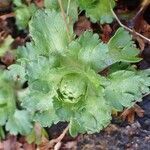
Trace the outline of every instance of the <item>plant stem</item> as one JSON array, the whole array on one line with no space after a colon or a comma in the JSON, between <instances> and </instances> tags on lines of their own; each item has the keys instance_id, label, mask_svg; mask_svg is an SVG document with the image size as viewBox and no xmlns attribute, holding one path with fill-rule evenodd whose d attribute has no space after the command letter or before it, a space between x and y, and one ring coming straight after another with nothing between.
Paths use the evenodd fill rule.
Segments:
<instances>
[{"instance_id":1,"label":"plant stem","mask_svg":"<svg viewBox=\"0 0 150 150\"><path fill-rule=\"evenodd\" d=\"M118 23L118 24L133 34L134 34L142 38L150 43L150 39L146 37L135 31L134 31L128 27L123 24L122 23L119 19L111 7L111 11Z\"/></svg>"},{"instance_id":2,"label":"plant stem","mask_svg":"<svg viewBox=\"0 0 150 150\"><path fill-rule=\"evenodd\" d=\"M69 124L64 130L60 136L58 138L54 139L53 139L50 141L49 142L46 147L48 149L54 147L55 144L60 143L65 136L69 129Z\"/></svg>"},{"instance_id":3,"label":"plant stem","mask_svg":"<svg viewBox=\"0 0 150 150\"><path fill-rule=\"evenodd\" d=\"M67 13L67 17L69 13L70 4L71 0L68 0Z\"/></svg>"},{"instance_id":4,"label":"plant stem","mask_svg":"<svg viewBox=\"0 0 150 150\"><path fill-rule=\"evenodd\" d=\"M61 13L65 23L66 27L67 34L69 42L71 41L70 32L69 31L69 27L66 19L66 15L63 8L62 2L63 1L59 0L58 1L61 11Z\"/></svg>"},{"instance_id":5,"label":"plant stem","mask_svg":"<svg viewBox=\"0 0 150 150\"><path fill-rule=\"evenodd\" d=\"M8 18L15 17L15 13L11 13L3 15L2 16L1 14L0 19L5 20Z\"/></svg>"}]
</instances>

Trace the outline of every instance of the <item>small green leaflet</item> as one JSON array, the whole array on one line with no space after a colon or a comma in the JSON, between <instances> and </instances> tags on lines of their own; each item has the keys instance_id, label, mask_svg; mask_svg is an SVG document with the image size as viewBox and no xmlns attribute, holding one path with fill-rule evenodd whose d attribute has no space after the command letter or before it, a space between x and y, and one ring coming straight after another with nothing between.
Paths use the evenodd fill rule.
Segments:
<instances>
[{"instance_id":1,"label":"small green leaflet","mask_svg":"<svg viewBox=\"0 0 150 150\"><path fill-rule=\"evenodd\" d=\"M86 11L86 16L89 17L90 17L91 21L94 22L100 21L101 24L107 23L111 23L113 21L113 17L114 18L112 13L111 12L111 8L114 8L115 4L115 1L113 0L78 0L79 4L79 5L81 9Z\"/></svg>"},{"instance_id":2,"label":"small green leaflet","mask_svg":"<svg viewBox=\"0 0 150 150\"><path fill-rule=\"evenodd\" d=\"M1 126L5 125L6 122L8 118L15 110L16 106L15 107L16 103L15 105L16 102L13 88L13 84L8 80L5 78L5 74L4 73L0 71L0 124Z\"/></svg>"},{"instance_id":3,"label":"small green leaflet","mask_svg":"<svg viewBox=\"0 0 150 150\"><path fill-rule=\"evenodd\" d=\"M16 135L20 133L20 134L24 135L29 134L32 128L31 120L31 116L30 115L27 111L23 110L19 111L21 110L15 110L14 114L12 115L11 116L8 120L8 122L6 124L6 130L10 131L11 134Z\"/></svg>"},{"instance_id":4,"label":"small green leaflet","mask_svg":"<svg viewBox=\"0 0 150 150\"><path fill-rule=\"evenodd\" d=\"M9 72L0 72L0 108L0 126L4 126L5 125L7 131L8 131L12 134L16 135L19 134L19 133L24 135L29 133L31 128L32 128L31 117L32 116L28 114L30 113L24 110L17 110L16 107L16 101L17 101L15 93L14 84L7 79L10 77L6 75L8 75L7 73Z\"/></svg>"},{"instance_id":5,"label":"small green leaflet","mask_svg":"<svg viewBox=\"0 0 150 150\"><path fill-rule=\"evenodd\" d=\"M83 34L75 41L74 41L69 45L69 49L70 51L68 52L70 56L68 56L73 58L71 59L77 59L82 63L90 65L92 68L93 69L98 72L101 71L111 65L118 62L130 62L128 63L134 62L138 62L142 59L138 57L139 51L135 46L133 42L129 33L122 28L119 28L116 32L115 34L110 40L108 44L106 44L100 41L98 35L91 32L87 31Z\"/></svg>"},{"instance_id":6,"label":"small green leaflet","mask_svg":"<svg viewBox=\"0 0 150 150\"><path fill-rule=\"evenodd\" d=\"M16 64L14 64L9 67L8 68L9 71L6 71L6 76L10 79L20 83L21 85L26 81L25 76L25 68L23 66Z\"/></svg>"},{"instance_id":7,"label":"small green leaflet","mask_svg":"<svg viewBox=\"0 0 150 150\"><path fill-rule=\"evenodd\" d=\"M135 46L134 41L133 43L132 38L127 31L126 32L123 28L119 28L115 34L110 40L108 43L109 51L112 56L115 60L126 62L131 62L129 63L134 62L132 63L137 62L138 62L142 59L135 56L138 56L139 52L139 51Z\"/></svg>"},{"instance_id":8,"label":"small green leaflet","mask_svg":"<svg viewBox=\"0 0 150 150\"><path fill-rule=\"evenodd\" d=\"M68 41L68 37L65 26L65 23L60 13L54 12L56 11L42 10L44 11L38 10L36 14L33 17L30 23L30 34L35 44L36 49L37 53L39 53L45 55L49 55L49 53L57 52L60 53L64 52L64 51L67 47L69 43ZM70 37L73 37L73 27L71 24L69 27L69 33Z\"/></svg>"},{"instance_id":9,"label":"small green leaflet","mask_svg":"<svg viewBox=\"0 0 150 150\"><path fill-rule=\"evenodd\" d=\"M13 4L15 5L14 11L16 15L16 23L19 29L25 29L27 27L30 20L32 16L36 11L37 9L35 5L35 4L26 5L26 4L21 1L23 0L13 0Z\"/></svg>"},{"instance_id":10,"label":"small green leaflet","mask_svg":"<svg viewBox=\"0 0 150 150\"><path fill-rule=\"evenodd\" d=\"M150 78L149 76L150 72L149 70L137 72L138 71L134 71L120 70L122 71L117 71L113 73L108 76L108 79L110 83L108 85L105 89L105 97L108 102L111 103L112 107L120 111L124 108L122 107L130 107L134 105L136 101L141 101L143 96L142 94L146 94L150 92L149 88L150 84Z\"/></svg>"}]
</instances>

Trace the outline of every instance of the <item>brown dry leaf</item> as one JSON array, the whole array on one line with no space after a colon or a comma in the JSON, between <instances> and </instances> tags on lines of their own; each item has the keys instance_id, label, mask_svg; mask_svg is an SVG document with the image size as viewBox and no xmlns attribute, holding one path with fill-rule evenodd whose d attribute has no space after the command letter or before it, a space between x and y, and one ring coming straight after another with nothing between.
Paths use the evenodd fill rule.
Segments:
<instances>
[{"instance_id":1,"label":"brown dry leaf","mask_svg":"<svg viewBox=\"0 0 150 150\"><path fill-rule=\"evenodd\" d=\"M0 143L0 150L3 150L4 149L4 145L1 141Z\"/></svg>"},{"instance_id":2,"label":"brown dry leaf","mask_svg":"<svg viewBox=\"0 0 150 150\"><path fill-rule=\"evenodd\" d=\"M137 35L136 39L139 44L140 49L143 51L145 48L145 43L144 39L143 39L138 36Z\"/></svg>"},{"instance_id":3,"label":"brown dry leaf","mask_svg":"<svg viewBox=\"0 0 150 150\"><path fill-rule=\"evenodd\" d=\"M138 20L138 24L137 22L135 27L136 31L137 32L148 38L150 38L150 26L142 17L139 22ZM136 36L135 38L136 38L138 42L141 49L142 51L145 47L145 43L149 42Z\"/></svg>"},{"instance_id":4,"label":"brown dry leaf","mask_svg":"<svg viewBox=\"0 0 150 150\"><path fill-rule=\"evenodd\" d=\"M127 120L129 123L133 123L134 121L135 114L133 110L133 108L129 108L131 109L125 109L121 115L121 117L123 120L124 122L127 118Z\"/></svg>"},{"instance_id":5,"label":"brown dry leaf","mask_svg":"<svg viewBox=\"0 0 150 150\"><path fill-rule=\"evenodd\" d=\"M36 147L34 143L33 144L29 144L26 140L26 137L21 136L18 140L22 145L22 147L23 149L21 150L36 150ZM20 150L20 149L19 148L19 150Z\"/></svg>"},{"instance_id":6,"label":"brown dry leaf","mask_svg":"<svg viewBox=\"0 0 150 150\"><path fill-rule=\"evenodd\" d=\"M127 109L125 109L121 115L121 117L123 120L127 120L129 123L133 123L135 119L135 115L136 113L139 117L143 117L144 115L144 111L141 107L136 104L132 107Z\"/></svg>"},{"instance_id":7,"label":"brown dry leaf","mask_svg":"<svg viewBox=\"0 0 150 150\"><path fill-rule=\"evenodd\" d=\"M36 150L36 148L34 144L30 144L26 143L23 145L23 150Z\"/></svg>"},{"instance_id":8,"label":"brown dry leaf","mask_svg":"<svg viewBox=\"0 0 150 150\"><path fill-rule=\"evenodd\" d=\"M15 136L10 135L9 137L8 135L8 139L4 141L3 142L3 146L4 150L24 150L21 148L22 144L18 142L17 141L17 137Z\"/></svg>"},{"instance_id":9,"label":"brown dry leaf","mask_svg":"<svg viewBox=\"0 0 150 150\"><path fill-rule=\"evenodd\" d=\"M7 21L2 19L0 19L0 42L4 42L3 41L11 31L10 30L7 26Z\"/></svg>"},{"instance_id":10,"label":"brown dry leaf","mask_svg":"<svg viewBox=\"0 0 150 150\"><path fill-rule=\"evenodd\" d=\"M9 5L10 7L10 2L12 1L9 0L0 0L0 11L3 10L8 9Z\"/></svg>"},{"instance_id":11,"label":"brown dry leaf","mask_svg":"<svg viewBox=\"0 0 150 150\"><path fill-rule=\"evenodd\" d=\"M140 30L141 34L143 34L145 37L150 38L150 25L143 19L141 22L141 26Z\"/></svg>"},{"instance_id":12,"label":"brown dry leaf","mask_svg":"<svg viewBox=\"0 0 150 150\"><path fill-rule=\"evenodd\" d=\"M139 105L135 104L134 109L135 113L140 117L143 117L144 115L144 111Z\"/></svg>"},{"instance_id":13,"label":"brown dry leaf","mask_svg":"<svg viewBox=\"0 0 150 150\"><path fill-rule=\"evenodd\" d=\"M40 140L42 133L42 128L40 124L39 123L35 123L34 130L36 134L37 138L39 138Z\"/></svg>"},{"instance_id":14,"label":"brown dry leaf","mask_svg":"<svg viewBox=\"0 0 150 150\"><path fill-rule=\"evenodd\" d=\"M101 35L102 41L105 43L107 43L111 37L112 29L110 26L110 25L107 24L102 27L100 28L102 28L102 32L103 32Z\"/></svg>"},{"instance_id":15,"label":"brown dry leaf","mask_svg":"<svg viewBox=\"0 0 150 150\"><path fill-rule=\"evenodd\" d=\"M25 137L21 136L18 140L17 137L18 136L8 135L7 139L2 141L1 143L0 141L0 150L36 150L36 148L35 144L30 144L26 142Z\"/></svg>"},{"instance_id":16,"label":"brown dry leaf","mask_svg":"<svg viewBox=\"0 0 150 150\"><path fill-rule=\"evenodd\" d=\"M42 137L41 143L38 147L38 149L43 150L48 150L46 148L49 142L49 140L47 139L48 138Z\"/></svg>"},{"instance_id":17,"label":"brown dry leaf","mask_svg":"<svg viewBox=\"0 0 150 150\"><path fill-rule=\"evenodd\" d=\"M34 0L34 3L40 8L44 7L44 0Z\"/></svg>"},{"instance_id":18,"label":"brown dry leaf","mask_svg":"<svg viewBox=\"0 0 150 150\"><path fill-rule=\"evenodd\" d=\"M1 61L7 66L11 65L11 63L12 65L15 59L14 55L10 52L8 50L4 55L3 57L2 55Z\"/></svg>"},{"instance_id":19,"label":"brown dry leaf","mask_svg":"<svg viewBox=\"0 0 150 150\"><path fill-rule=\"evenodd\" d=\"M80 36L84 31L88 30L92 30L91 23L85 16L80 16L77 22L75 23L74 30L77 36Z\"/></svg>"}]
</instances>

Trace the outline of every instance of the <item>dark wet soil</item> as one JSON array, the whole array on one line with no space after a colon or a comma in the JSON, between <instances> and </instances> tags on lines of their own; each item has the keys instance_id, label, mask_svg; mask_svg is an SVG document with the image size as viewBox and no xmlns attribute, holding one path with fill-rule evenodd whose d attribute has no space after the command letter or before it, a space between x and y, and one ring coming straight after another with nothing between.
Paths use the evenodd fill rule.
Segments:
<instances>
[{"instance_id":1,"label":"dark wet soil","mask_svg":"<svg viewBox=\"0 0 150 150\"><path fill-rule=\"evenodd\" d=\"M81 136L78 139L77 150L149 150L150 148L150 131L144 130L143 130L138 122L134 123L125 127L121 127L114 125L109 125L111 126L107 128L105 132L102 132L98 134Z\"/></svg>"}]
</instances>

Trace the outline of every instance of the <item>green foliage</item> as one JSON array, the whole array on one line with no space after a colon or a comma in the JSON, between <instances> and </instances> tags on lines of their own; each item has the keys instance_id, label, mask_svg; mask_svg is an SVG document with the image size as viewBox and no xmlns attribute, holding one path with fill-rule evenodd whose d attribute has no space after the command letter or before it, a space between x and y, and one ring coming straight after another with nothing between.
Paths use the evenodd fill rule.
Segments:
<instances>
[{"instance_id":1,"label":"green foliage","mask_svg":"<svg viewBox=\"0 0 150 150\"><path fill-rule=\"evenodd\" d=\"M43 11L38 11L32 19L29 26L30 26L30 34L34 42L36 51L41 54L46 55L47 55L50 53L62 53L66 48L68 44L68 38L65 26L65 23L60 13L56 13L55 11L52 11L50 14L48 9ZM70 25L69 35L72 37L73 35L73 27ZM44 26L44 31L43 29Z\"/></svg>"},{"instance_id":2,"label":"green foliage","mask_svg":"<svg viewBox=\"0 0 150 150\"><path fill-rule=\"evenodd\" d=\"M25 135L29 134L32 128L31 120L31 116L30 116L29 112L28 112L24 110L18 110L16 109L14 113L13 114L12 116L11 114L6 124L6 130L8 130L11 134L16 135L19 133L23 135Z\"/></svg>"},{"instance_id":3,"label":"green foliage","mask_svg":"<svg viewBox=\"0 0 150 150\"><path fill-rule=\"evenodd\" d=\"M111 23L112 22L114 17L113 16L110 9L115 7L115 1L113 0L63 0L62 3L62 7L63 7L66 14L70 19L69 20L74 23L76 20L77 22L78 14L78 6L82 12L82 10L85 10L87 18L88 17L90 17L91 21L94 22L100 21L101 24L107 23ZM59 5L58 0L45 0L44 3L46 8L53 10L60 11L60 9Z\"/></svg>"},{"instance_id":4,"label":"green foliage","mask_svg":"<svg viewBox=\"0 0 150 150\"><path fill-rule=\"evenodd\" d=\"M139 53L139 51L135 46L133 42L131 37L128 32L126 32L123 28L119 28L116 32L114 36L112 37L108 43L109 44L105 44L99 40L99 38L98 34L94 34L91 32L87 31L76 40L71 43L69 49L70 49L69 53L73 60L75 58L79 60L83 63L85 63L91 66L94 70L99 71L101 71L111 65L117 62L137 62L141 60L141 58L137 57Z\"/></svg>"},{"instance_id":5,"label":"green foliage","mask_svg":"<svg viewBox=\"0 0 150 150\"><path fill-rule=\"evenodd\" d=\"M26 133L31 127L30 120L40 123L44 127L50 127L54 122L54 124L60 121L65 121L69 122L69 130L71 135L75 136L79 133L93 133L98 132L109 124L111 117L111 113L114 108L119 111L126 107L131 107L137 101L141 100L142 94L149 93L149 88L150 84L149 79L149 70L145 71L137 71L133 69L126 70L120 69L119 65L114 65L117 63L128 63L137 62L141 60L138 56L139 51L135 46L128 32L121 28L114 35L106 45L100 40L98 35L91 32L86 32L78 38L75 39L73 35L73 25L69 25L69 34L72 40L68 40L64 21L60 13L53 10L39 10L32 19L29 26L30 28L30 34L33 40L24 47L19 48L18 53L18 64L10 67L9 77L13 78L18 75L21 76L20 81L21 83L26 80L28 81L28 87L23 91L19 93L19 97L21 106L24 110L20 112L25 114L23 118L17 121L19 116L16 112L13 117L14 122L9 123L6 127L12 131L12 133L17 133L15 128L12 126L17 126L17 123L21 121L20 128L16 129L21 133ZM96 73L112 65L116 66L115 67L114 71L110 73L106 78ZM21 74L17 71L21 68ZM26 128L24 128L23 124L26 124Z\"/></svg>"},{"instance_id":6,"label":"green foliage","mask_svg":"<svg viewBox=\"0 0 150 150\"><path fill-rule=\"evenodd\" d=\"M80 8L83 10L87 11L86 12L87 17L90 17L91 21L94 22L100 21L101 24L107 23L111 23L112 22L114 17L113 16L110 9L115 7L115 1L113 0L78 0Z\"/></svg>"},{"instance_id":7,"label":"green foliage","mask_svg":"<svg viewBox=\"0 0 150 150\"><path fill-rule=\"evenodd\" d=\"M6 125L6 130L10 132L11 134L15 134L15 135L19 133L24 135L30 132L31 128L32 128L29 112L28 112L24 110L18 110L16 109L16 105L17 101L15 93L14 84L7 79L7 73L3 72L5 73L0 72L0 108L0 126L2 126ZM4 134L2 128L1 130L1 135Z\"/></svg>"},{"instance_id":8,"label":"green foliage","mask_svg":"<svg viewBox=\"0 0 150 150\"><path fill-rule=\"evenodd\" d=\"M14 93L13 86L6 78L5 80L5 74L1 72L0 73L0 90L1 88L0 93L0 125L3 126L6 122L8 118L15 110L15 97Z\"/></svg>"},{"instance_id":9,"label":"green foliage","mask_svg":"<svg viewBox=\"0 0 150 150\"><path fill-rule=\"evenodd\" d=\"M120 28L111 39L108 44L109 50L114 59L117 60L125 62L138 62L142 59L137 57L136 57L139 53L139 52L135 46L135 45L132 40L132 38L129 34L128 32L124 32L124 29L122 28Z\"/></svg>"},{"instance_id":10,"label":"green foliage","mask_svg":"<svg viewBox=\"0 0 150 150\"><path fill-rule=\"evenodd\" d=\"M16 16L15 19L16 17L16 23L19 29L25 29L28 25L29 21L37 9L35 5L35 4L26 5L24 2L24 0L13 0L13 4L15 5L14 11Z\"/></svg>"},{"instance_id":11,"label":"green foliage","mask_svg":"<svg viewBox=\"0 0 150 150\"><path fill-rule=\"evenodd\" d=\"M135 71L120 70L122 71L117 71L109 75L108 78L110 83L108 85L105 90L105 96L106 100L110 102L114 109L121 110L123 110L123 107L130 107L137 101L141 101L143 96L142 93L149 93L150 79L149 74L150 74L149 70L139 72ZM142 75L142 74L146 76L144 78Z\"/></svg>"},{"instance_id":12,"label":"green foliage","mask_svg":"<svg viewBox=\"0 0 150 150\"><path fill-rule=\"evenodd\" d=\"M4 139L5 138L5 134L2 126L0 126L0 140Z\"/></svg>"}]
</instances>

